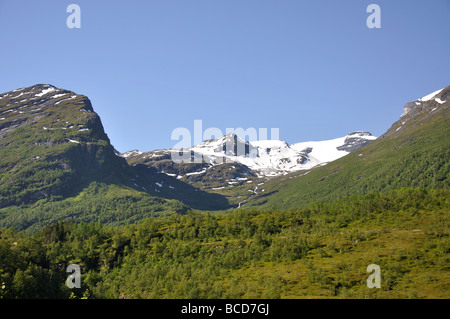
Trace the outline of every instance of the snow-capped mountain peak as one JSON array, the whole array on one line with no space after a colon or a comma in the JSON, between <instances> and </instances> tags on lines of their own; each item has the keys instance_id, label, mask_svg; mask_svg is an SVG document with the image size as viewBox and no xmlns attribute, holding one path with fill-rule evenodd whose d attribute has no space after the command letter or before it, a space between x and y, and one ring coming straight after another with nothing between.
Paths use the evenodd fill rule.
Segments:
<instances>
[{"instance_id":1,"label":"snow-capped mountain peak","mask_svg":"<svg viewBox=\"0 0 450 319\"><path fill-rule=\"evenodd\" d=\"M190 148L191 151L198 152L206 155L225 156L253 156L257 155L253 153L253 148L248 141L241 138L234 133L230 133L216 139L207 140Z\"/></svg>"},{"instance_id":2,"label":"snow-capped mountain peak","mask_svg":"<svg viewBox=\"0 0 450 319\"><path fill-rule=\"evenodd\" d=\"M371 133L362 131L350 133L343 137L325 141L315 141L298 143L290 145L286 142L281 140L265 140L249 142L232 133L223 136L216 139L207 140L186 150L195 153L196 158L202 156L204 161L208 163L224 163L224 158L227 163L234 162L239 163L247 166L261 176L273 176L282 175L291 172L308 169L335 160L376 139Z\"/></svg>"},{"instance_id":3,"label":"snow-capped mountain peak","mask_svg":"<svg viewBox=\"0 0 450 319\"><path fill-rule=\"evenodd\" d=\"M180 173L198 174L223 163L234 163L245 166L252 174L262 177L269 177L282 175L301 170L306 170L335 160L363 146L376 138L370 132L358 131L350 133L343 137L322 141L314 141L297 143L289 145L286 141L278 140L259 140L250 142L232 133L213 139L206 140L187 149L176 149L158 150L144 153L136 150L120 154L130 162L141 163L156 167L162 174L170 171L172 175L177 171L177 178L181 178ZM184 154L181 162L173 161L172 154ZM198 165L185 166L181 169L172 169L177 165L189 164L194 163Z\"/></svg>"}]
</instances>

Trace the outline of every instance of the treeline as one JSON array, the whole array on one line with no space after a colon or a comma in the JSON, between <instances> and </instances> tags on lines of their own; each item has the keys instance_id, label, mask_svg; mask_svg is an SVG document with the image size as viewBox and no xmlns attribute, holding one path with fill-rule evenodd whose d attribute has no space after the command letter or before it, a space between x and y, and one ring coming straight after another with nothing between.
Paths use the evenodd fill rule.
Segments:
<instances>
[{"instance_id":1,"label":"treeline","mask_svg":"<svg viewBox=\"0 0 450 319\"><path fill-rule=\"evenodd\" d=\"M227 214L212 214L208 212L190 212L185 215L175 214L165 217L146 219L139 223L117 227L105 226L99 223L56 222L32 234L5 229L0 229L0 298L248 298L276 298L308 292L309 287L281 278L281 270L292 271L301 260L307 268L306 285L331 292L337 296L343 291L364 283L365 277L357 280L351 277L328 275L313 262L318 258L328 258L347 253L349 266L358 261L359 256L352 253L360 242L372 242L380 246L379 229L415 227L419 221L434 245L399 260L395 264L429 268L430 261L444 269L437 261L442 259L449 250L448 231L449 194L448 190L402 189L385 194L375 194L346 198L330 203L313 203L303 209L265 211L256 209L248 210L237 210ZM70 290L66 285L68 264L79 264L82 274L82 288ZM386 276L386 290L393 290L402 275L395 266ZM256 268L261 275L256 277L252 274ZM343 269L351 267L336 263ZM422 258L423 263L417 263L417 258Z\"/></svg>"}]
</instances>

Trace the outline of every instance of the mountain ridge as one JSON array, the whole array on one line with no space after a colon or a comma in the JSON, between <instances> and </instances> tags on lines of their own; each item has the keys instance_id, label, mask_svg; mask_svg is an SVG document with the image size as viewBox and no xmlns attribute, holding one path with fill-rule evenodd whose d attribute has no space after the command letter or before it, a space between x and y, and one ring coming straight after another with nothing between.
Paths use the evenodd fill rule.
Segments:
<instances>
[{"instance_id":1,"label":"mountain ridge","mask_svg":"<svg viewBox=\"0 0 450 319\"><path fill-rule=\"evenodd\" d=\"M214 139L210 139L183 150L166 149L147 152L142 152L135 150L120 154L132 167L145 167L154 169L168 180L165 185L172 185L172 189L161 186L161 182L155 181L158 190L164 190L172 194L177 193L181 187L174 187L174 181L180 182L211 194L216 194L226 198L227 204L220 200L221 205L212 202L208 209L217 210L240 207L256 194L265 192L264 184L270 179L278 176L282 176L293 172L309 170L315 167L325 165L376 139L370 132L358 131L334 140L297 143L290 145L284 141L276 140L255 141L249 142L232 133ZM183 162L178 160L177 156L182 153ZM195 193L190 199L197 197Z\"/></svg>"},{"instance_id":2,"label":"mountain ridge","mask_svg":"<svg viewBox=\"0 0 450 319\"><path fill-rule=\"evenodd\" d=\"M266 193L253 196L248 206L283 208L302 207L311 202L323 202L335 200L349 195L361 195L379 192L385 192L403 187L448 188L450 184L450 164L448 160L450 156L450 141L448 137L448 128L450 124L449 108L450 104L450 85L443 89L428 95L413 108L404 113L387 131L375 140L348 155L326 165L304 172L293 173L285 176L272 179L265 184ZM405 107L412 104L408 102Z\"/></svg>"},{"instance_id":3,"label":"mountain ridge","mask_svg":"<svg viewBox=\"0 0 450 319\"><path fill-rule=\"evenodd\" d=\"M183 163L207 163L211 164L236 163L244 165L253 170L259 177L283 175L295 171L307 169L327 163L343 156L376 139L371 133L364 131L354 131L343 137L322 141L302 142L291 144L281 140L270 140L246 141L233 132L215 139L207 140L185 149L163 149L147 152L142 152L138 150L132 150L119 155L133 163L139 162L139 158L154 158L169 159L173 159L172 154L180 152L190 153L184 159Z\"/></svg>"},{"instance_id":4,"label":"mountain ridge","mask_svg":"<svg viewBox=\"0 0 450 319\"><path fill-rule=\"evenodd\" d=\"M120 155L112 146L100 120L87 97L47 84L40 84L0 94L0 225L19 225L20 229L48 223L56 218L80 218L85 221L98 220L105 222L124 223L150 216L156 216L178 212L183 213L191 209L219 211L233 208L258 206L293 208L315 201L327 201L345 196L393 189L404 186L424 186L435 187L448 186L449 170L447 160L450 156L447 134L450 86L425 97L406 104L402 115L387 132L377 138L364 131L352 132L343 137L332 140L289 144L284 141L274 140L248 142L232 134L208 140L187 149L191 162L175 164L171 157L173 150L158 150L150 152L131 151ZM76 198L82 198L91 205L89 209L82 209ZM123 214L124 202L135 211ZM65 208L69 202L79 208L71 212ZM120 198L121 205L115 205L114 194ZM148 207L141 211L138 203L147 203ZM207 161L196 162L200 155Z\"/></svg>"}]
</instances>

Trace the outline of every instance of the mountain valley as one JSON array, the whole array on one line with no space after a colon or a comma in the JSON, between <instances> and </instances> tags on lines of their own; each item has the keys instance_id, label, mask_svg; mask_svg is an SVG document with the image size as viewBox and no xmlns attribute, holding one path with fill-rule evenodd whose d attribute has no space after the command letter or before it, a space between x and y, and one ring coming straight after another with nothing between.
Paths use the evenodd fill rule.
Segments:
<instances>
[{"instance_id":1,"label":"mountain valley","mask_svg":"<svg viewBox=\"0 0 450 319\"><path fill-rule=\"evenodd\" d=\"M95 211L70 213L67 217L80 218L85 214L91 216L85 220L100 220L119 224L145 216L156 216L195 209L217 211L249 206L284 207L302 206L314 201L332 200L345 196L412 186L440 187L448 182L448 141L446 137L448 124L448 87L406 104L401 118L384 134L378 139L368 132L351 132L346 136L326 141L303 142L291 144L278 140L248 141L233 133L195 145L184 150L166 149L144 152L136 150L120 154L114 150L98 116L87 97L46 84L19 89L0 95L0 145L1 165L0 204L1 224L22 228L34 227L37 218L42 226L53 218L51 213L46 213L46 218L36 217L17 220L23 205L33 207L50 206L101 191L103 199L123 192L128 200L139 202L143 198L161 203L138 216L123 218L118 211L113 220L95 217ZM174 153L188 155L187 160L179 163L171 159ZM421 174L413 158L419 158L426 166ZM420 175L420 181L414 181Z\"/></svg>"},{"instance_id":2,"label":"mountain valley","mask_svg":"<svg viewBox=\"0 0 450 319\"><path fill-rule=\"evenodd\" d=\"M400 119L394 122L388 131L376 138L368 132L360 131L327 141L303 142L290 145L283 141L247 141L233 133L181 150L130 151L119 155L112 145L100 120L87 97L45 83L0 94L0 298L143 299L182 298L186 299L219 298L229 299L324 298L449 298L450 206L449 198L450 172L449 106L450 86L406 104ZM82 289L70 289L66 286L67 266L76 263L82 270ZM368 289L366 268L371 264L379 265L381 272L381 289ZM187 162L173 162L172 154L187 154Z\"/></svg>"}]
</instances>

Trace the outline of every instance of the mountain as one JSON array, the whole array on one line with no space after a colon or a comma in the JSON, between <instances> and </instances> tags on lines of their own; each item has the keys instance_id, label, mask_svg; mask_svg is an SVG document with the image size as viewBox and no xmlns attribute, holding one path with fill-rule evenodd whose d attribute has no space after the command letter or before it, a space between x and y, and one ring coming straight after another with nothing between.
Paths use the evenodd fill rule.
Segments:
<instances>
[{"instance_id":1,"label":"mountain","mask_svg":"<svg viewBox=\"0 0 450 319\"><path fill-rule=\"evenodd\" d=\"M25 203L41 199L53 197L63 197L71 194L94 176L101 179L119 180L123 177L120 173L127 164L120 158L114 155L114 151L104 130L99 117L93 110L91 103L86 97L70 91L59 89L50 85L36 85L29 88L20 89L0 95L0 144L1 166L0 207L15 204Z\"/></svg>"},{"instance_id":2,"label":"mountain","mask_svg":"<svg viewBox=\"0 0 450 319\"><path fill-rule=\"evenodd\" d=\"M89 220L99 219L116 221L136 218L139 214L133 217L122 215L117 211L108 217L100 217L100 206L87 208L80 203L71 203L72 207L79 206L77 212L63 212L59 206L55 212L55 202L72 198L83 198L84 202L98 203L107 198L117 201L121 199L130 203L139 201L146 202L148 206L142 216L149 216L157 212L182 211L188 209L178 202L168 201L150 196L134 180L139 179L135 168L129 166L124 159L116 155L108 137L104 131L100 118L94 111L89 99L85 96L47 84L40 84L0 94L0 209L0 220L2 225L13 225L18 228L27 227L37 222L44 223L51 220L57 216L65 218L69 216L82 218L90 212ZM37 206L46 204L47 209L40 216L37 212Z\"/></svg>"},{"instance_id":3,"label":"mountain","mask_svg":"<svg viewBox=\"0 0 450 319\"><path fill-rule=\"evenodd\" d=\"M366 132L353 132L338 139L290 144L279 140L247 141L232 133L216 139L208 140L184 150L165 149L148 152L132 151L122 154L117 154L88 98L82 95L47 84L40 84L0 94L0 226L32 230L58 220L99 221L107 224L118 225L134 222L146 217L185 213L190 209L207 210L225 210L231 208L256 206L286 208L303 206L313 201L327 201L346 196L391 190L400 187L448 187L449 164L448 117L448 87L406 104L402 116L385 134L377 138ZM174 162L172 156L181 153L186 156L187 162Z\"/></svg>"},{"instance_id":4,"label":"mountain","mask_svg":"<svg viewBox=\"0 0 450 319\"><path fill-rule=\"evenodd\" d=\"M271 179L264 184L265 193L256 194L244 205L283 208L302 207L311 202L320 202L331 201L345 196L360 195L378 192L386 192L403 187L446 188L450 187L450 140L448 136L449 120L450 86L408 103L403 107L404 111L399 120L394 123L387 132L372 142L345 156L324 166L304 171L297 172Z\"/></svg>"},{"instance_id":5,"label":"mountain","mask_svg":"<svg viewBox=\"0 0 450 319\"><path fill-rule=\"evenodd\" d=\"M205 192L222 196L219 200L208 201L208 209L217 210L241 206L257 193L264 191L263 185L267 180L276 177L326 164L350 153L376 139L368 132L353 132L341 138L331 140L299 143L290 145L284 141L277 140L249 141L244 140L234 133L230 133L219 138L208 140L183 150L167 149L145 152L135 150L120 154L133 167L145 166L154 169L166 177L173 186L175 180ZM183 200L188 204L194 199L198 198L197 193ZM167 192L177 193L180 188L169 190L165 187ZM180 153L183 161L177 160ZM205 208L205 202L201 205Z\"/></svg>"},{"instance_id":6,"label":"mountain","mask_svg":"<svg viewBox=\"0 0 450 319\"><path fill-rule=\"evenodd\" d=\"M166 191L167 195L180 200L196 208L212 210L221 210L240 206L256 194L264 191L263 184L268 180L277 176L282 176L292 172L309 169L322 165L342 157L376 139L368 132L353 132L341 138L323 141L297 143L290 145L284 141L277 140L247 141L232 133L213 139L207 140L184 150L167 149L145 152L135 150L120 154L133 167L145 167L154 169L167 179L165 184L155 181L158 191ZM182 198L178 197L184 192L187 185L195 188L197 192ZM205 202L206 197L204 192L214 194L219 197L209 199ZM205 195L199 198L199 194Z\"/></svg>"},{"instance_id":7,"label":"mountain","mask_svg":"<svg viewBox=\"0 0 450 319\"><path fill-rule=\"evenodd\" d=\"M325 141L295 143L290 145L284 141L278 140L265 140L249 142L241 138L234 133L230 133L217 139L208 140L189 148L182 150L167 149L148 152L142 152L135 150L121 154L131 164L142 163L156 167L162 172L180 178L193 173L189 168L181 176L178 164L204 164L190 167L195 168L201 167L204 171L219 164L228 163L234 163L246 166L254 176L263 177L277 176L322 165L335 160L367 144L377 138L368 132L353 132L344 137ZM182 163L174 163L171 156L173 152L190 153ZM172 160L172 165L167 164L162 167L161 161L168 161ZM250 174L249 171L244 171L244 175ZM186 165L182 165L186 169Z\"/></svg>"},{"instance_id":8,"label":"mountain","mask_svg":"<svg viewBox=\"0 0 450 319\"><path fill-rule=\"evenodd\" d=\"M266 168L281 158L302 159L304 166L309 162L312 168L286 173L283 166L278 176L267 176L239 162L172 163L170 149L145 154L137 151L117 156L87 98L71 93L65 95L53 86L36 86L0 95L0 171L3 206L0 211L0 298L126 299L143 298L227 299L284 298L448 298L449 146L448 132L450 87L406 105L403 114L385 134L375 139L367 133L359 132L331 141L289 145L281 141L247 142L233 135L202 143L189 150L198 149L219 162L219 156L257 161L264 155L275 160L265 162ZM183 196L191 205L219 207L232 202L245 208L219 213L192 211L178 201L165 199L172 196ZM67 266L74 263L79 266L83 275L81 290L66 288ZM368 289L366 268L373 263L381 267L382 277L380 289ZM192 186L224 182L230 186L227 195L214 194ZM244 197L245 186L252 192Z\"/></svg>"}]
</instances>

